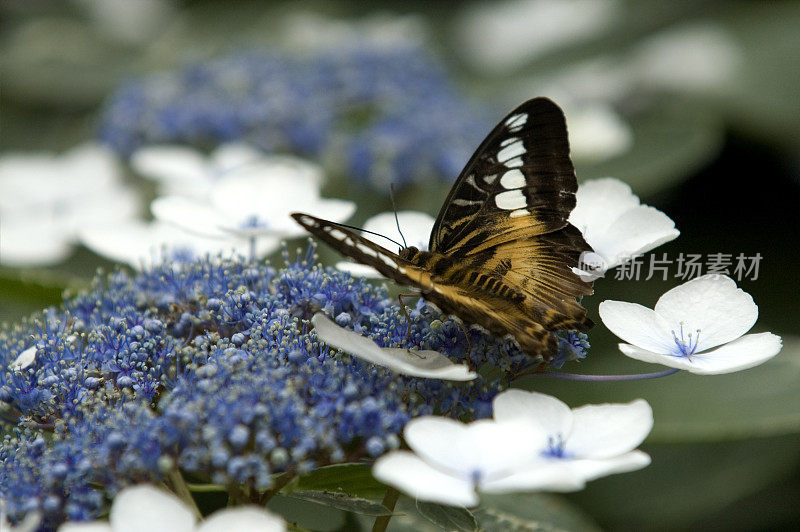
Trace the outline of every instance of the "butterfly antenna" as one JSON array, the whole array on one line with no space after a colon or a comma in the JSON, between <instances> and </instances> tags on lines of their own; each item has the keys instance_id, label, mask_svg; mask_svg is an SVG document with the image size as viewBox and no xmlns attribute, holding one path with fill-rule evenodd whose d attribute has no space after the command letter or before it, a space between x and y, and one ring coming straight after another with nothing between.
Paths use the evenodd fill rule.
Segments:
<instances>
[{"instance_id":1,"label":"butterfly antenna","mask_svg":"<svg viewBox=\"0 0 800 532\"><path fill-rule=\"evenodd\" d=\"M336 226L342 227L374 235L385 239L393 243L398 246L401 246L401 244L395 240L382 234L364 229L359 227L353 226L347 224L329 221L326 222Z\"/></svg>"},{"instance_id":2,"label":"butterfly antenna","mask_svg":"<svg viewBox=\"0 0 800 532\"><path fill-rule=\"evenodd\" d=\"M403 234L400 228L397 210L394 195L394 186L393 182L390 186L390 196L393 207L394 215L396 223L396 226L403 242L403 248L408 248L407 244Z\"/></svg>"}]
</instances>

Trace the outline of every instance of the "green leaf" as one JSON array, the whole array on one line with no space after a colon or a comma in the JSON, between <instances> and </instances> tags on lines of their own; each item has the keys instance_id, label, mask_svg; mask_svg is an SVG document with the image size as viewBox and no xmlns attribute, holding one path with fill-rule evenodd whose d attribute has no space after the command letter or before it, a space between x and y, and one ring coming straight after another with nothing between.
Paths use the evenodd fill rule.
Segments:
<instances>
[{"instance_id":1,"label":"green leaf","mask_svg":"<svg viewBox=\"0 0 800 532\"><path fill-rule=\"evenodd\" d=\"M800 396L797 392L800 381L800 337L785 337L783 350L773 359L755 368L724 375L701 376L683 372L665 378L641 381L596 384L592 383L560 382L542 379L526 383L526 387L534 387L538 391L554 395L574 407L585 403L626 402L639 397L645 398L654 409L655 426L647 442L652 443L734 440L748 438L800 433ZM660 366L626 361L621 353L592 349L592 370L585 373L644 373L664 369Z\"/></svg>"},{"instance_id":2,"label":"green leaf","mask_svg":"<svg viewBox=\"0 0 800 532\"><path fill-rule=\"evenodd\" d=\"M342 493L330 491L295 491L286 495L291 498L317 503L323 505L330 506L337 509L370 516L377 516L390 515L393 513L381 504L370 500L346 495Z\"/></svg>"},{"instance_id":3,"label":"green leaf","mask_svg":"<svg viewBox=\"0 0 800 532\"><path fill-rule=\"evenodd\" d=\"M589 483L584 491L571 495L570 499L580 505L606 528L634 530L639 529L699 529L693 523L717 512L724 512L737 504L741 499L758 493L772 485L781 484L795 473L800 462L800 441L795 435L777 438L766 438L735 442L677 445L646 446L645 450L652 456L652 464L640 471L603 478ZM759 513L770 514L769 508L759 508ZM755 526L744 528L760 529L764 527Z\"/></svg>"},{"instance_id":4,"label":"green leaf","mask_svg":"<svg viewBox=\"0 0 800 532\"><path fill-rule=\"evenodd\" d=\"M628 151L616 157L596 163L586 163L575 159L576 173L580 181L610 176L618 178L629 184L637 195L647 196L679 183L689 177L719 153L723 140L723 126L716 113L699 103L686 99L661 98L654 103L652 107L626 118L632 127L634 142Z\"/></svg>"},{"instance_id":5,"label":"green leaf","mask_svg":"<svg viewBox=\"0 0 800 532\"><path fill-rule=\"evenodd\" d=\"M420 515L421 515L444 530L473 531L478 529L478 525L474 515L468 509L461 507L446 506L422 501L417 501L416 508Z\"/></svg>"},{"instance_id":6,"label":"green leaf","mask_svg":"<svg viewBox=\"0 0 800 532\"><path fill-rule=\"evenodd\" d=\"M310 473L299 478L294 488L301 491L327 491L338 492L348 495L376 499L381 499L386 491L386 487L371 476L371 466L367 464L352 464L340 464L319 468Z\"/></svg>"},{"instance_id":7,"label":"green leaf","mask_svg":"<svg viewBox=\"0 0 800 532\"><path fill-rule=\"evenodd\" d=\"M588 531L599 530L598 526L587 516L574 506L568 503L562 498L550 495L538 493L520 493L516 494L490 495L481 494L481 505L473 511L482 529L489 530L522 531L552 531L556 530L569 531Z\"/></svg>"}]
</instances>

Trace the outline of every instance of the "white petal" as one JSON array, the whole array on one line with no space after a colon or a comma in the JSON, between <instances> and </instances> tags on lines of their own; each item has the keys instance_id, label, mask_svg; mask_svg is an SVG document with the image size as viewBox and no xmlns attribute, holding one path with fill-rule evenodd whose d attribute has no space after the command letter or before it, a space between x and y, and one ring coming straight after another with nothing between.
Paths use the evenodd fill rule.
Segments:
<instances>
[{"instance_id":1,"label":"white petal","mask_svg":"<svg viewBox=\"0 0 800 532\"><path fill-rule=\"evenodd\" d=\"M701 330L697 352L702 351L731 341L745 334L756 322L758 315L758 308L750 295L738 288L733 280L728 277L720 275L705 275L678 286L662 295L655 307L655 312L664 318L679 336L680 323L684 322L684 332L696 334L697 329Z\"/></svg>"},{"instance_id":2,"label":"white petal","mask_svg":"<svg viewBox=\"0 0 800 532\"><path fill-rule=\"evenodd\" d=\"M608 404L586 405L573 410L574 419L572 431L566 441L565 450L578 458L610 458L635 449L649 434L653 425L653 414L650 405L642 398L626 404Z\"/></svg>"},{"instance_id":3,"label":"white petal","mask_svg":"<svg viewBox=\"0 0 800 532\"><path fill-rule=\"evenodd\" d=\"M629 259L647 252L663 244L676 238L680 233L675 227L674 222L664 213L650 206L641 205L629 210L623 214L608 227L603 235L599 236L593 241L587 241L595 250L609 260L609 269L625 262Z\"/></svg>"},{"instance_id":4,"label":"white petal","mask_svg":"<svg viewBox=\"0 0 800 532\"><path fill-rule=\"evenodd\" d=\"M525 419L539 426L550 435L560 434L565 436L571 432L573 423L573 417L572 412L566 404L552 396L536 392L529 392L517 389L509 389L495 396L493 403L493 418L499 422L514 419Z\"/></svg>"},{"instance_id":5,"label":"white petal","mask_svg":"<svg viewBox=\"0 0 800 532\"><path fill-rule=\"evenodd\" d=\"M55 220L45 218L5 216L0 224L0 263L14 267L46 265L60 262L68 257L72 249L72 236L67 228L58 225Z\"/></svg>"},{"instance_id":6,"label":"white petal","mask_svg":"<svg viewBox=\"0 0 800 532\"><path fill-rule=\"evenodd\" d=\"M763 363L778 354L782 347L782 342L780 337L771 333L759 333L746 335L734 341L712 350L692 355L688 366L684 368L693 373L700 374L722 374L747 369Z\"/></svg>"},{"instance_id":7,"label":"white petal","mask_svg":"<svg viewBox=\"0 0 800 532\"><path fill-rule=\"evenodd\" d=\"M175 187L184 187L188 188L200 184L204 184L210 177L206 161L202 154L191 148L175 145L154 145L141 148L132 154L130 161L131 166L136 172L144 177Z\"/></svg>"},{"instance_id":8,"label":"white petal","mask_svg":"<svg viewBox=\"0 0 800 532\"><path fill-rule=\"evenodd\" d=\"M115 498L110 511L109 521L114 532L189 532L194 529L195 517L182 501L172 494L149 485L141 485L124 489Z\"/></svg>"},{"instance_id":9,"label":"white petal","mask_svg":"<svg viewBox=\"0 0 800 532\"><path fill-rule=\"evenodd\" d=\"M630 126L608 104L594 104L573 110L567 110L566 114L569 128L570 151L574 159L596 162L611 158L621 154L629 150L633 143L633 134Z\"/></svg>"},{"instance_id":10,"label":"white petal","mask_svg":"<svg viewBox=\"0 0 800 532\"><path fill-rule=\"evenodd\" d=\"M297 208L298 206L292 206L291 211L305 210L312 213L315 216L328 220L338 222L343 222L352 216L356 209L355 203L347 200L322 198L309 205L309 209L301 208ZM300 226L287 215L283 218L294 225L295 228Z\"/></svg>"},{"instance_id":11,"label":"white petal","mask_svg":"<svg viewBox=\"0 0 800 532\"><path fill-rule=\"evenodd\" d=\"M22 351L13 362L9 365L9 369L15 370L16 369L23 369L29 366L34 363L36 355L36 346L34 345Z\"/></svg>"},{"instance_id":12,"label":"white petal","mask_svg":"<svg viewBox=\"0 0 800 532\"><path fill-rule=\"evenodd\" d=\"M151 204L151 211L156 218L163 222L175 225L192 234L213 238L225 238L230 236L220 228L233 223L231 219L225 216L205 201L178 196L164 196L155 199Z\"/></svg>"},{"instance_id":13,"label":"white petal","mask_svg":"<svg viewBox=\"0 0 800 532\"><path fill-rule=\"evenodd\" d=\"M690 369L692 366L686 357L680 355L655 353L633 345L624 343L620 343L618 346L621 352L627 356L640 361L659 364L674 368L683 369Z\"/></svg>"},{"instance_id":14,"label":"white petal","mask_svg":"<svg viewBox=\"0 0 800 532\"><path fill-rule=\"evenodd\" d=\"M417 211L397 211L397 222L394 212L384 212L370 218L364 223L364 229L387 236L397 242L402 243L403 239L397 229L398 223L408 246L414 246L422 250L427 250L431 232L435 221L433 217L426 213ZM387 240L365 232L363 236L385 247L389 245Z\"/></svg>"},{"instance_id":15,"label":"white petal","mask_svg":"<svg viewBox=\"0 0 800 532\"><path fill-rule=\"evenodd\" d=\"M585 484L583 476L566 463L543 461L538 461L533 465L529 465L512 474L483 482L479 485L479 491L490 493L505 493L521 491L539 491L568 492L583 489Z\"/></svg>"},{"instance_id":16,"label":"white petal","mask_svg":"<svg viewBox=\"0 0 800 532\"><path fill-rule=\"evenodd\" d=\"M5 532L32 532L39 530L42 519L41 513L37 511L33 511L26 513L23 519L18 522L15 526L10 526L7 521L4 514L0 509L0 531ZM98 532L108 530L110 530L106 523L102 523L106 525L106 528L100 528L84 529ZM59 532L63 529L62 528L58 528Z\"/></svg>"},{"instance_id":17,"label":"white petal","mask_svg":"<svg viewBox=\"0 0 800 532\"><path fill-rule=\"evenodd\" d=\"M636 450L624 454L603 459L595 459L573 460L565 463L572 468L574 472L582 477L587 481L593 480L603 476L634 471L648 466L651 462L650 456L641 451Z\"/></svg>"},{"instance_id":18,"label":"white petal","mask_svg":"<svg viewBox=\"0 0 800 532\"><path fill-rule=\"evenodd\" d=\"M157 263L164 259L163 252L178 251L189 252L195 256L201 256L207 253L225 252L233 249L235 244L228 239L218 240L194 236L177 227L158 222L148 223L134 220L132 221L87 228L79 234L82 243L96 253L112 260L126 263L134 268Z\"/></svg>"},{"instance_id":19,"label":"white petal","mask_svg":"<svg viewBox=\"0 0 800 532\"><path fill-rule=\"evenodd\" d=\"M225 178L228 173L235 170L244 165L251 164L262 160L266 157L264 153L252 146L244 143L234 142L221 145L210 155L211 174L216 178Z\"/></svg>"},{"instance_id":20,"label":"white petal","mask_svg":"<svg viewBox=\"0 0 800 532\"><path fill-rule=\"evenodd\" d=\"M576 206L570 214L569 221L579 229L587 239L592 238L595 234L602 235L613 222L627 211L640 205L639 198L633 194L630 187L620 180L613 178L602 178L581 183L576 194Z\"/></svg>"},{"instance_id":21,"label":"white petal","mask_svg":"<svg viewBox=\"0 0 800 532\"><path fill-rule=\"evenodd\" d=\"M606 327L617 336L630 343L649 351L665 354L674 352L677 348L673 338L669 325L664 318L652 310L638 304L611 300L607 300L600 303L599 312L601 319Z\"/></svg>"},{"instance_id":22,"label":"white petal","mask_svg":"<svg viewBox=\"0 0 800 532\"><path fill-rule=\"evenodd\" d=\"M453 476L432 467L415 455L406 451L393 451L379 458L375 463L372 469L373 476L379 481L392 486L412 497L421 500L451 505L472 507L478 504L478 498L469 479Z\"/></svg>"},{"instance_id":23,"label":"white petal","mask_svg":"<svg viewBox=\"0 0 800 532\"><path fill-rule=\"evenodd\" d=\"M427 462L444 471L470 478L476 473L480 473L480 478L492 479L511 474L538 457L547 440L547 433L525 421L515 420L503 422L484 419L465 424L447 418L431 416L425 416L411 420L406 426L403 434L409 446Z\"/></svg>"},{"instance_id":24,"label":"white petal","mask_svg":"<svg viewBox=\"0 0 800 532\"><path fill-rule=\"evenodd\" d=\"M477 375L466 366L461 364L455 364L445 356L435 351L425 350L411 350L400 348L381 348L369 338L338 326L323 314L318 313L313 316L311 321L320 340L331 346L372 363L381 365L397 373L413 376L420 377L462 381L475 379Z\"/></svg>"},{"instance_id":25,"label":"white petal","mask_svg":"<svg viewBox=\"0 0 800 532\"><path fill-rule=\"evenodd\" d=\"M282 518L262 508L253 506L240 506L216 511L198 525L196 532L227 532L231 531L274 532L281 532L287 529L286 524Z\"/></svg>"}]
</instances>

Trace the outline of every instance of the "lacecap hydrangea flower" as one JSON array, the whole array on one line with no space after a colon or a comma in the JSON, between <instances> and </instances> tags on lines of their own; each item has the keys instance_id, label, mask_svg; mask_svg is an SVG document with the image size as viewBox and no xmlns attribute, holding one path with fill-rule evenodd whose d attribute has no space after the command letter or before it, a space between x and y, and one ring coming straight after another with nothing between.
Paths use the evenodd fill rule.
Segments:
<instances>
[{"instance_id":1,"label":"lacecap hydrangea flower","mask_svg":"<svg viewBox=\"0 0 800 532\"><path fill-rule=\"evenodd\" d=\"M469 343L459 325L422 300L409 311L412 327L384 290L331 268L316 267L313 247L281 269L242 259L205 258L181 263L168 262L131 275L120 272L97 278L89 291L67 299L63 306L0 330L0 386L5 436L0 444L0 495L10 522L18 523L31 513L41 514L44 529L53 529L63 522L95 520L106 511L106 502L130 484L172 482L186 474L195 482L233 488L256 497L272 486L276 474L300 475L322 466L377 457L399 446L402 429L411 418L435 414L467 419L490 418L492 399L514 376L536 368L539 361L521 352L513 339L492 337L478 328L468 328ZM333 350L318 339L309 318L320 312L347 329L366 336L383 348L402 346L439 351L457 363L498 368L465 383L404 376ZM585 346L577 348L564 334L564 359L585 356Z\"/></svg>"},{"instance_id":2,"label":"lacecap hydrangea flower","mask_svg":"<svg viewBox=\"0 0 800 532\"><path fill-rule=\"evenodd\" d=\"M88 226L98 224L111 224L135 218L140 211L142 202L135 191L124 184L121 166L114 152L102 145L88 143L59 154L30 152L4 153L0 159L0 264L19 267L48 265L60 262L68 257L77 241L79 232Z\"/></svg>"},{"instance_id":3,"label":"lacecap hydrangea flower","mask_svg":"<svg viewBox=\"0 0 800 532\"><path fill-rule=\"evenodd\" d=\"M459 95L441 65L421 48L410 44L395 48L335 47L296 56L268 51L243 52L189 66L181 71L149 75L120 88L108 101L99 130L99 139L125 155L150 144L184 144L209 149L230 141L243 141L270 152L282 152L306 156L322 162L328 171L350 177L386 193L391 183L401 186L413 182L437 178L449 181L455 177L490 124L479 117Z\"/></svg>"}]
</instances>

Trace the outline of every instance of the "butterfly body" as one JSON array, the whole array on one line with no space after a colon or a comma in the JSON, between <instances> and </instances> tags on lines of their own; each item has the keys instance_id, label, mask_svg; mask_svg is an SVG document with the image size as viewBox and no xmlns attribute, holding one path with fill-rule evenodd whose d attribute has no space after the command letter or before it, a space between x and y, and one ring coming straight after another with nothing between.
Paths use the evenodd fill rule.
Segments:
<instances>
[{"instance_id":1,"label":"butterfly body","mask_svg":"<svg viewBox=\"0 0 800 532\"><path fill-rule=\"evenodd\" d=\"M511 334L527 353L549 359L557 353L557 341L553 332L561 330L586 330L592 325L576 298L593 292L591 284L581 280L572 271L582 252L591 251L578 230L566 221L574 205L577 184L569 153L564 117L557 105L545 98L536 98L522 104L498 124L469 161L444 202L432 231L428 251L407 247L394 253L352 231L307 214L296 213L291 216L307 230L345 255L375 268L383 275L399 284L413 287L445 313L455 315L468 323L480 325L494 334Z\"/></svg>"}]
</instances>

